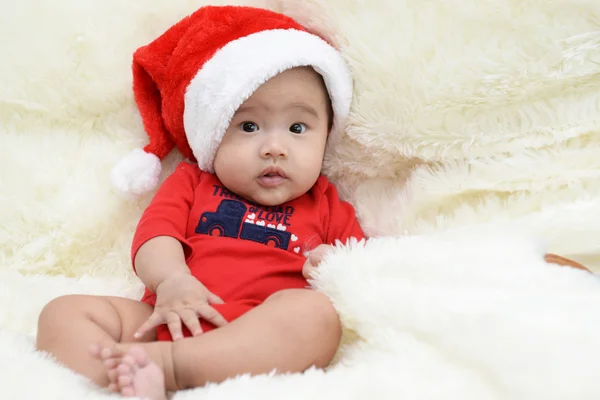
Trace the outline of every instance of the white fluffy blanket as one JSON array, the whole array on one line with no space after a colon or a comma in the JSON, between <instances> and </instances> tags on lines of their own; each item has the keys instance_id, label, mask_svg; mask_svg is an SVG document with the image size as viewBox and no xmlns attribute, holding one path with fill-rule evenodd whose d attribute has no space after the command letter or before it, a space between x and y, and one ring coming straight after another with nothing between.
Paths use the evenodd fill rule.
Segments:
<instances>
[{"instance_id":1,"label":"white fluffy blanket","mask_svg":"<svg viewBox=\"0 0 600 400\"><path fill-rule=\"evenodd\" d=\"M600 399L600 280L587 272L545 264L544 251L559 253L600 272L600 2L587 0L429 0L248 0L285 12L316 30L341 47L355 75L356 95L347 137L325 168L346 198L355 204L366 231L375 238L365 246L342 248L326 260L314 285L332 297L348 334L338 360L327 372L315 371L285 376L238 377L222 384L178 393L176 399L374 398L379 399ZM112 194L107 173L120 157L145 140L132 98L130 66L132 52L204 3L197 0L58 0L0 1L0 390L1 399L107 399L112 397L33 350L37 316L46 301L66 293L113 294L135 298L142 292L129 267L128 252L133 229L148 197L134 202Z\"/></svg>"}]
</instances>

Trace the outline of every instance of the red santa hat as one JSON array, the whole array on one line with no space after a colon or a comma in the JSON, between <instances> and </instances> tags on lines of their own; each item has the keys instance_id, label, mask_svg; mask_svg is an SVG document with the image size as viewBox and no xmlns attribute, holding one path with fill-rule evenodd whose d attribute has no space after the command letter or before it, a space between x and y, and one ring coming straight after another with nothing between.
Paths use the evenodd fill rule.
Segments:
<instances>
[{"instance_id":1,"label":"red santa hat","mask_svg":"<svg viewBox=\"0 0 600 400\"><path fill-rule=\"evenodd\" d=\"M352 83L347 66L338 51L325 41L287 16L263 9L237 6L206 6L180 21L151 43L137 50L133 58L133 87L135 99L150 142L142 149L136 149L115 166L110 178L119 191L138 195L153 190L158 185L162 159L176 147L187 158L197 162L202 170L212 172L215 153L234 114L242 103L262 84L279 73L295 67L312 66L324 79L332 104L334 118L330 141L339 135L349 111L352 95Z\"/></svg>"}]
</instances>

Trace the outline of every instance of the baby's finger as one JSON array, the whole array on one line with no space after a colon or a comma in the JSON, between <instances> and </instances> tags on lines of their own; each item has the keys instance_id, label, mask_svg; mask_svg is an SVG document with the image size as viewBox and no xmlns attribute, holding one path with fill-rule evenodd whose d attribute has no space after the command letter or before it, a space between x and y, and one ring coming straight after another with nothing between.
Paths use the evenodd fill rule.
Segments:
<instances>
[{"instance_id":1,"label":"baby's finger","mask_svg":"<svg viewBox=\"0 0 600 400\"><path fill-rule=\"evenodd\" d=\"M311 279L311 273L313 269L313 267L304 267L302 273L304 278L308 280L309 279Z\"/></svg>"},{"instance_id":2,"label":"baby's finger","mask_svg":"<svg viewBox=\"0 0 600 400\"><path fill-rule=\"evenodd\" d=\"M193 336L197 336L202 334L202 330L197 313L193 310L189 309L184 309L179 312L180 317L184 325L186 326Z\"/></svg>"},{"instance_id":3,"label":"baby's finger","mask_svg":"<svg viewBox=\"0 0 600 400\"><path fill-rule=\"evenodd\" d=\"M318 265L322 261L323 255L322 253L319 253L315 251L316 252L313 252L309 253L308 257L308 261L313 265Z\"/></svg>"},{"instance_id":4,"label":"baby's finger","mask_svg":"<svg viewBox=\"0 0 600 400\"><path fill-rule=\"evenodd\" d=\"M312 279L314 278L313 274L316 269L315 267L308 263L303 267L303 268L302 272L305 279Z\"/></svg>"},{"instance_id":5,"label":"baby's finger","mask_svg":"<svg viewBox=\"0 0 600 400\"><path fill-rule=\"evenodd\" d=\"M220 327L228 323L222 315L209 305L205 304L198 308L198 315L204 319L210 322L215 326Z\"/></svg>"},{"instance_id":6,"label":"baby's finger","mask_svg":"<svg viewBox=\"0 0 600 400\"><path fill-rule=\"evenodd\" d=\"M169 311L166 318L166 323L171 334L173 341L177 341L178 340L183 339L181 319L178 313L174 311Z\"/></svg>"},{"instance_id":7,"label":"baby's finger","mask_svg":"<svg viewBox=\"0 0 600 400\"><path fill-rule=\"evenodd\" d=\"M329 250L330 246L321 244L323 245L320 245L308 254L308 259L312 265L316 266L319 265Z\"/></svg>"},{"instance_id":8,"label":"baby's finger","mask_svg":"<svg viewBox=\"0 0 600 400\"><path fill-rule=\"evenodd\" d=\"M207 299L209 304L224 304L224 302L220 297L209 291L207 291Z\"/></svg>"},{"instance_id":9,"label":"baby's finger","mask_svg":"<svg viewBox=\"0 0 600 400\"><path fill-rule=\"evenodd\" d=\"M151 330L164 323L163 317L158 313L155 310L146 321L138 329L134 335L134 338L138 339Z\"/></svg>"}]
</instances>

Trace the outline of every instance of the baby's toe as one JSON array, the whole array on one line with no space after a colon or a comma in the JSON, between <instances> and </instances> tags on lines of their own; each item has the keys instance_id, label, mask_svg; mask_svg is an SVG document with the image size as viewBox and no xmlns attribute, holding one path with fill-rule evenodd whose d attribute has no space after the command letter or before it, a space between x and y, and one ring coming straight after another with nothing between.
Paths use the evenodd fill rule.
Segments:
<instances>
[{"instance_id":1,"label":"baby's toe","mask_svg":"<svg viewBox=\"0 0 600 400\"><path fill-rule=\"evenodd\" d=\"M131 370L134 374L137 369L137 361L134 356L133 357L130 353L126 353L123 357L120 364L127 365Z\"/></svg>"},{"instance_id":2,"label":"baby's toe","mask_svg":"<svg viewBox=\"0 0 600 400\"><path fill-rule=\"evenodd\" d=\"M89 350L93 357L94 356L96 358L100 358L100 354L102 349L100 345L98 344L92 344L94 345L90 345Z\"/></svg>"},{"instance_id":3,"label":"baby's toe","mask_svg":"<svg viewBox=\"0 0 600 400\"><path fill-rule=\"evenodd\" d=\"M107 375L110 383L116 383L119 376L119 374L116 368L114 368L107 371Z\"/></svg>"},{"instance_id":4,"label":"baby's toe","mask_svg":"<svg viewBox=\"0 0 600 400\"><path fill-rule=\"evenodd\" d=\"M133 375L129 374L130 375L119 375L118 378L118 386L123 389L128 387L132 386L133 379Z\"/></svg>"},{"instance_id":5,"label":"baby's toe","mask_svg":"<svg viewBox=\"0 0 600 400\"><path fill-rule=\"evenodd\" d=\"M117 375L116 382L120 391L123 395L123 391L132 388L134 373L133 369L127 364L121 363L116 369Z\"/></svg>"},{"instance_id":6,"label":"baby's toe","mask_svg":"<svg viewBox=\"0 0 600 400\"><path fill-rule=\"evenodd\" d=\"M102 361L106 369L108 370L112 370L118 367L118 366L121 362L121 359L119 358L109 358Z\"/></svg>"},{"instance_id":7,"label":"baby's toe","mask_svg":"<svg viewBox=\"0 0 600 400\"><path fill-rule=\"evenodd\" d=\"M150 360L146 351L140 347L138 346L134 346L129 350L128 355L129 356L134 360L135 364L139 367L145 367L150 361Z\"/></svg>"},{"instance_id":8,"label":"baby's toe","mask_svg":"<svg viewBox=\"0 0 600 400\"><path fill-rule=\"evenodd\" d=\"M116 393L120 392L120 389L117 383L110 383L108 386L108 390L112 392Z\"/></svg>"},{"instance_id":9,"label":"baby's toe","mask_svg":"<svg viewBox=\"0 0 600 400\"><path fill-rule=\"evenodd\" d=\"M102 348L99 354L100 358L104 360L123 357L124 353L121 349L113 345L103 347Z\"/></svg>"},{"instance_id":10,"label":"baby's toe","mask_svg":"<svg viewBox=\"0 0 600 400\"><path fill-rule=\"evenodd\" d=\"M133 375L134 371L131 364L126 363L120 363L116 369L117 372L119 376L125 375L129 375L129 376Z\"/></svg>"},{"instance_id":11,"label":"baby's toe","mask_svg":"<svg viewBox=\"0 0 600 400\"><path fill-rule=\"evenodd\" d=\"M123 387L120 392L122 396L127 397L135 397L136 395L135 391L133 387L134 386L126 386L128 387Z\"/></svg>"}]
</instances>

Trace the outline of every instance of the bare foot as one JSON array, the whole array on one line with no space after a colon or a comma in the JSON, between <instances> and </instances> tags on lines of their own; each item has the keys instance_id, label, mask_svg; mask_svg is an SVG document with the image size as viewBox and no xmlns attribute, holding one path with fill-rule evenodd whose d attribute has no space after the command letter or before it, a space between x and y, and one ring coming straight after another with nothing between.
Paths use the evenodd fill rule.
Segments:
<instances>
[{"instance_id":1,"label":"bare foot","mask_svg":"<svg viewBox=\"0 0 600 400\"><path fill-rule=\"evenodd\" d=\"M120 364L117 368L117 382L121 395L128 397L139 397L143 399L154 400L166 400L166 392L163 372L159 366L150 359L145 351L141 347L133 346L129 350L122 359Z\"/></svg>"},{"instance_id":2,"label":"bare foot","mask_svg":"<svg viewBox=\"0 0 600 400\"><path fill-rule=\"evenodd\" d=\"M164 373L160 366L151 360L146 351L140 346L134 345L128 348L124 348L118 345L114 345L110 347L97 346L92 349L92 353L103 361L106 368L108 377L110 382L108 387L112 392L117 392L126 397L137 397L147 400L167 400L166 393Z\"/></svg>"},{"instance_id":3,"label":"bare foot","mask_svg":"<svg viewBox=\"0 0 600 400\"><path fill-rule=\"evenodd\" d=\"M104 364L109 382L108 389L114 392L119 392L119 388L117 382L118 375L117 370L125 351L117 347L115 343L104 343L102 344L94 345L90 347L90 351L93 356Z\"/></svg>"}]
</instances>

